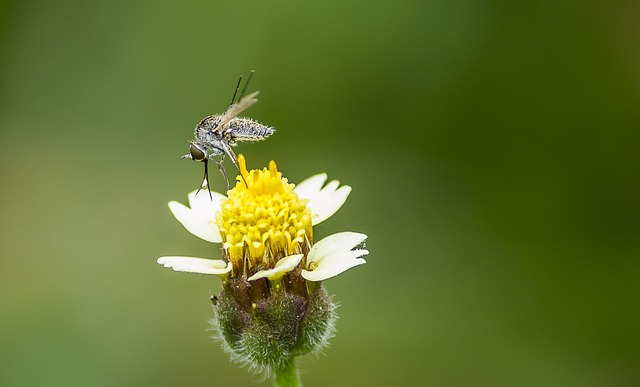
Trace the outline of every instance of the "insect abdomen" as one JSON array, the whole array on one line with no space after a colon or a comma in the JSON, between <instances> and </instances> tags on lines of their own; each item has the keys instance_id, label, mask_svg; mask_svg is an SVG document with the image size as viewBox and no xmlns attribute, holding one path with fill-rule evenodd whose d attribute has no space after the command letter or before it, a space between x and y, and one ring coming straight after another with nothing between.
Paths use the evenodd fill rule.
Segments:
<instances>
[{"instance_id":1,"label":"insect abdomen","mask_svg":"<svg viewBox=\"0 0 640 387\"><path fill-rule=\"evenodd\" d=\"M245 118L235 118L229 122L227 134L232 140L243 141L259 141L265 139L274 133L275 129L269 126L260 123L251 119Z\"/></svg>"}]
</instances>

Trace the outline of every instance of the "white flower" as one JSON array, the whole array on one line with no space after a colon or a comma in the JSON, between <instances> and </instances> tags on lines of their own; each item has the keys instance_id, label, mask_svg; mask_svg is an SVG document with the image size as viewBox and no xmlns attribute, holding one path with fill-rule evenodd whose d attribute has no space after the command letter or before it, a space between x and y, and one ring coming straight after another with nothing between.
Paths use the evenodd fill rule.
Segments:
<instances>
[{"instance_id":1,"label":"white flower","mask_svg":"<svg viewBox=\"0 0 640 387\"><path fill-rule=\"evenodd\" d=\"M211 192L213 199L206 194L196 195L197 191L192 191L188 196L190 208L176 201L169 202L169 207L176 218L190 233L204 240L214 243L221 243L222 239L216 222L215 215L220 209L222 200L226 199L225 195L215 192ZM293 191L302 199L308 199L307 206L312 210L312 224L316 225L327 219L338 211L346 201L351 191L351 186L339 186L339 182L335 180L331 181L323 188L324 183L327 179L327 175L323 173L312 176L298 184Z\"/></svg>"},{"instance_id":2,"label":"white flower","mask_svg":"<svg viewBox=\"0 0 640 387\"><path fill-rule=\"evenodd\" d=\"M249 187L255 187L261 198L272 192L291 192L291 186L281 175L274 163L270 163L269 170L247 172L244 158L239 159L240 171L250 186L240 185L229 192L230 198L212 191L210 196L203 193L199 195L194 191L188 194L190 208L176 201L169 202L169 207L176 218L191 234L213 243L222 243L228 261L178 256L160 257L157 262L176 271L226 276L241 275L247 268L235 267L234 259L242 261L244 245L248 243L253 261L259 262L264 258L259 251L269 251L272 255L274 250L263 246L266 241L282 240L290 251L284 257L280 255L274 262L264 261L271 268L247 274L250 281L265 278L277 280L297 267L304 258L300 245L307 240L305 235L311 235L311 226L318 224L333 215L345 202L351 191L350 186L341 186L336 179L325 185L328 176L323 173L312 176L294 187L290 197L303 212L285 219L279 210L266 209L259 214L239 211L226 219L226 212L222 211L223 201L226 209L230 205L253 208L254 196L248 195L238 199L234 192L250 192ZM302 275L307 281L320 281L337 275L355 266L366 263L361 257L368 254L367 250L353 248L364 242L366 235L352 232L343 232L328 237L313 245L308 255ZM249 231L243 226L234 226L235 216L253 218L257 216L271 216L255 223L254 230L260 230L257 239L247 239ZM275 222L285 222L280 231L266 229ZM289 233L292 224L287 222L296 222L297 231ZM223 221L219 224L216 215L220 211ZM231 198L235 198L235 204L228 204ZM238 233L240 239L232 242ZM257 250L259 256L252 257ZM240 251L231 251L231 247Z\"/></svg>"},{"instance_id":3,"label":"white flower","mask_svg":"<svg viewBox=\"0 0 640 387\"><path fill-rule=\"evenodd\" d=\"M366 263L366 261L361 257L368 254L368 250L364 249L353 249L357 246L363 243L366 239L368 235L352 232L341 232L325 238L313 245L308 255L305 269L302 272L302 276L309 281L321 281L335 276L353 267Z\"/></svg>"}]
</instances>

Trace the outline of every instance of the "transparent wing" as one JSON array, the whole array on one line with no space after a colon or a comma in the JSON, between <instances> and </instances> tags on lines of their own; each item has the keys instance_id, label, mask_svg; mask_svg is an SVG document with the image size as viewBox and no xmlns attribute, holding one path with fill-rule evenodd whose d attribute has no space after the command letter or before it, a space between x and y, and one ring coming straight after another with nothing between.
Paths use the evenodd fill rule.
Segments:
<instances>
[{"instance_id":1,"label":"transparent wing","mask_svg":"<svg viewBox=\"0 0 640 387\"><path fill-rule=\"evenodd\" d=\"M255 97L260 93L257 91L252 93L241 98L239 102L235 104L230 105L227 111L222 115L218 124L217 123L217 128L223 128L220 130L224 130L225 126L234 118L236 117L242 112L250 107L258 101Z\"/></svg>"}]
</instances>

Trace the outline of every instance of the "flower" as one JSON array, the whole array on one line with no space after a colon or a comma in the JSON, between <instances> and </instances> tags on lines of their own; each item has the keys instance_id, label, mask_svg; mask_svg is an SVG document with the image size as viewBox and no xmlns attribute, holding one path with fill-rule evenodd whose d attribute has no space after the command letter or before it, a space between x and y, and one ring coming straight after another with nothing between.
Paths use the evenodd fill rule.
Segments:
<instances>
[{"instance_id":1,"label":"flower","mask_svg":"<svg viewBox=\"0 0 640 387\"><path fill-rule=\"evenodd\" d=\"M305 248L310 248L302 274L307 281L320 281L330 278L366 261L361 257L369 253L366 249L352 249L365 241L368 236L359 233L347 232L332 235L312 245L312 227L327 219L338 211L345 202L351 191L351 186L341 186L336 179L323 186L328 176L324 173L312 176L295 186L282 177L273 160L269 165L269 169L247 171L245 158L241 154L238 161L243 179L239 177L236 185L229 193L229 197L216 192L211 192L211 198L207 195L197 195L197 190L188 194L189 207L176 201L169 202L169 208L178 221L193 235L212 243L223 243L223 248L230 261L178 256L160 257L157 262L176 271L227 276L230 271L243 272L246 262L251 275L247 276L249 280L280 277L297 266L302 257L292 267L290 259L275 267L283 259L301 255ZM244 258L247 248L249 259L247 263Z\"/></svg>"},{"instance_id":2,"label":"flower","mask_svg":"<svg viewBox=\"0 0 640 387\"><path fill-rule=\"evenodd\" d=\"M325 185L327 174L320 174L310 177L296 186L284 178L273 160L265 169L247 171L245 158L239 154L238 161L240 175L234 188L228 191L228 196L217 193L197 196L197 190L188 195L189 207L175 201L169 202L169 207L176 218L189 232L209 242L221 244L221 259L211 259L177 256L160 257L157 262L176 271L219 275L222 280L222 292L213 298L215 315L212 322L225 348L233 358L257 368L275 372L277 380L295 368L294 361L296 357L321 349L333 334L336 317L334 304L321 283L351 268L366 263L363 257L369 253L363 246L367 235L354 232L339 232L314 243L313 227L333 215L345 202L351 191L351 186L342 186L335 180Z\"/></svg>"}]
</instances>

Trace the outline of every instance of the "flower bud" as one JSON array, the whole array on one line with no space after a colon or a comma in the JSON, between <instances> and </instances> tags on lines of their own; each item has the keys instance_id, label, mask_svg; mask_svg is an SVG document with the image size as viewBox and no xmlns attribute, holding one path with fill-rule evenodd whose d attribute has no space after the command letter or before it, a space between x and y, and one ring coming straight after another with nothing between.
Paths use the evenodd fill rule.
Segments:
<instances>
[{"instance_id":1,"label":"flower bud","mask_svg":"<svg viewBox=\"0 0 640 387\"><path fill-rule=\"evenodd\" d=\"M285 276L282 282L271 289L272 282L265 279L251 281L241 278L235 278L226 283L222 291L214 303L215 314L213 324L223 342L223 347L237 360L243 364L248 364L253 368L272 370L281 369L296 357L322 349L333 334L336 319L335 306L321 283L311 283L310 288L292 286L297 283L302 284L307 283L296 271Z\"/></svg>"}]
</instances>

